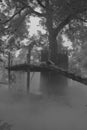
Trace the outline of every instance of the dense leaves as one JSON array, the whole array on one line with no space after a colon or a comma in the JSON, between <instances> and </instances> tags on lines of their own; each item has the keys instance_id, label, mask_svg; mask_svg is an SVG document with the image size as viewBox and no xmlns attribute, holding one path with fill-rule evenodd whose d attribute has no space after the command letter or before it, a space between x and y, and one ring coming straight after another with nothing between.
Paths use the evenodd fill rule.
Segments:
<instances>
[{"instance_id":1,"label":"dense leaves","mask_svg":"<svg viewBox=\"0 0 87 130\"><path fill-rule=\"evenodd\" d=\"M87 21L87 1L85 0L2 0L0 3L0 38L4 45L6 49L10 47L11 49L12 50L17 49L21 49L21 44L20 46L22 40L26 39L31 41L35 40L38 46L48 45L49 42L49 47L51 58L53 58L55 60L54 58L57 53L57 52L59 49L57 44L55 44L58 34L60 33L61 35L64 34L71 40L73 47L73 53L74 53L78 52L79 48L82 48L85 43L87 39L86 35L87 31L87 27L85 22ZM34 36L30 39L29 34L29 27L27 26L27 22L29 22L30 16L36 16L41 18L40 25L46 30L46 34L44 35L42 35L39 31L38 34L38 38ZM5 38L3 42L3 36L4 37L7 37L7 39ZM11 37L11 38L12 39L8 40L8 37ZM10 41L8 43L9 44L6 44L7 42L5 41ZM60 39L59 39L58 43L59 43ZM83 53L83 51L80 52Z\"/></svg>"}]
</instances>

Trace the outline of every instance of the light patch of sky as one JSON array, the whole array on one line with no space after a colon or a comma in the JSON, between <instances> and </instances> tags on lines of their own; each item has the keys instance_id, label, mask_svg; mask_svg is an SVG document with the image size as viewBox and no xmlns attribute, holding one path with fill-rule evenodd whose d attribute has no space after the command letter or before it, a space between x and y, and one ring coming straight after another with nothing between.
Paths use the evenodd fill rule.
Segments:
<instances>
[{"instance_id":1,"label":"light patch of sky","mask_svg":"<svg viewBox=\"0 0 87 130\"><path fill-rule=\"evenodd\" d=\"M40 32L45 33L47 32L42 28L44 27L41 27L39 23L40 19L39 17L30 16L30 21L29 26L30 26L28 30L29 30L29 34L30 36L37 35L38 35L38 31L42 31ZM41 13L41 9L38 7L34 10L36 11L40 13ZM28 24L28 23L27 22L27 24Z\"/></svg>"},{"instance_id":2,"label":"light patch of sky","mask_svg":"<svg viewBox=\"0 0 87 130\"><path fill-rule=\"evenodd\" d=\"M38 34L38 30L42 32L42 33L46 33L46 32L39 24L40 18L31 16L30 18L30 22L31 21L29 25L30 25L29 30L29 34L30 36L37 35Z\"/></svg>"},{"instance_id":3,"label":"light patch of sky","mask_svg":"<svg viewBox=\"0 0 87 130\"><path fill-rule=\"evenodd\" d=\"M72 43L64 34L62 37L64 42L63 43L64 46L67 47L69 48L67 49L72 49Z\"/></svg>"},{"instance_id":4,"label":"light patch of sky","mask_svg":"<svg viewBox=\"0 0 87 130\"><path fill-rule=\"evenodd\" d=\"M19 50L17 50L15 54L16 59L19 55L21 51L21 49Z\"/></svg>"}]
</instances>

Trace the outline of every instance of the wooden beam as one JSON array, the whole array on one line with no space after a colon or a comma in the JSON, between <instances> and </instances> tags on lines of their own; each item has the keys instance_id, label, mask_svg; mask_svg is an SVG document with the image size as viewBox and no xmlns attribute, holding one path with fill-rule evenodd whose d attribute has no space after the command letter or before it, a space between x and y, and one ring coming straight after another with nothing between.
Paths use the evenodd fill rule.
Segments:
<instances>
[{"instance_id":1,"label":"wooden beam","mask_svg":"<svg viewBox=\"0 0 87 130\"><path fill-rule=\"evenodd\" d=\"M45 65L47 64L43 65L35 65L29 64L31 65L23 64L18 64L20 65L15 65L11 67L10 68L11 71L23 71L27 72L27 70L30 70L32 72L42 72L47 71L45 72L49 71L47 72L52 71L58 73L66 77L79 82L84 84L87 85L87 78L82 77L78 75L67 70L65 70L61 68L54 65ZM9 67L6 67L6 69L9 69Z\"/></svg>"},{"instance_id":2,"label":"wooden beam","mask_svg":"<svg viewBox=\"0 0 87 130\"><path fill-rule=\"evenodd\" d=\"M51 70L61 74L62 75L73 80L77 81L86 85L87 85L87 78L81 76L71 72L63 69L59 67L55 66L54 66L50 68L52 69Z\"/></svg>"},{"instance_id":3,"label":"wooden beam","mask_svg":"<svg viewBox=\"0 0 87 130\"><path fill-rule=\"evenodd\" d=\"M30 70L32 72L38 72L47 71L51 71L49 67L46 65L35 65L29 64L31 65L24 64L20 64L18 65L10 66L10 68L8 67L6 67L6 69L10 69L12 71L23 71L27 72L27 70Z\"/></svg>"}]
</instances>

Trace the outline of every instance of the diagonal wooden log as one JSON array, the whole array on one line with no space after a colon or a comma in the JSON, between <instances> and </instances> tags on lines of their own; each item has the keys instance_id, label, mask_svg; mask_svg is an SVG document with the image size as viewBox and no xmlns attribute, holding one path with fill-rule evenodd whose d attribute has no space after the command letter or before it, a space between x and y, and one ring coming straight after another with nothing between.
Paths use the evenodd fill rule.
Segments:
<instances>
[{"instance_id":1,"label":"diagonal wooden log","mask_svg":"<svg viewBox=\"0 0 87 130\"><path fill-rule=\"evenodd\" d=\"M79 82L84 84L87 85L87 78L81 76L71 72L67 70L65 70L61 68L56 66L53 66L49 68L52 69L50 70L57 72L66 77Z\"/></svg>"},{"instance_id":2,"label":"diagonal wooden log","mask_svg":"<svg viewBox=\"0 0 87 130\"><path fill-rule=\"evenodd\" d=\"M67 70L65 70L57 66L53 65L41 64L43 65L35 65L29 64L31 65L23 64L18 64L20 65L15 65L10 67L10 70L13 71L26 71L26 73L28 69L32 72L40 72L47 71L45 72L49 71L47 72L52 71L53 71L57 73L59 73L64 76L73 80L77 81L86 85L87 85L87 78L85 78L75 74L76 73L73 73ZM9 67L6 67L6 69L9 69Z\"/></svg>"}]
</instances>

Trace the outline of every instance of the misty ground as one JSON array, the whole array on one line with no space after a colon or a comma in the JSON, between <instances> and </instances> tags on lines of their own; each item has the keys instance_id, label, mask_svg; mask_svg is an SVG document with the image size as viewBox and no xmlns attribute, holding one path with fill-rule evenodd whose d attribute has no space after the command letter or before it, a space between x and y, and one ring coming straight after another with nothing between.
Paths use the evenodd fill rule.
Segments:
<instances>
[{"instance_id":1,"label":"misty ground","mask_svg":"<svg viewBox=\"0 0 87 130\"><path fill-rule=\"evenodd\" d=\"M48 91L48 88L44 88L44 89L39 88L36 82L30 87L30 91L29 95L25 90L26 89L22 89L20 85L15 88L13 87L9 89L7 85L1 84L0 87L0 130L87 130L87 86L84 85L74 81L68 79L68 85L63 87L65 88L61 90L64 92L62 93L58 94L54 91L50 93L46 92ZM36 84L36 88L35 86Z\"/></svg>"}]
</instances>

